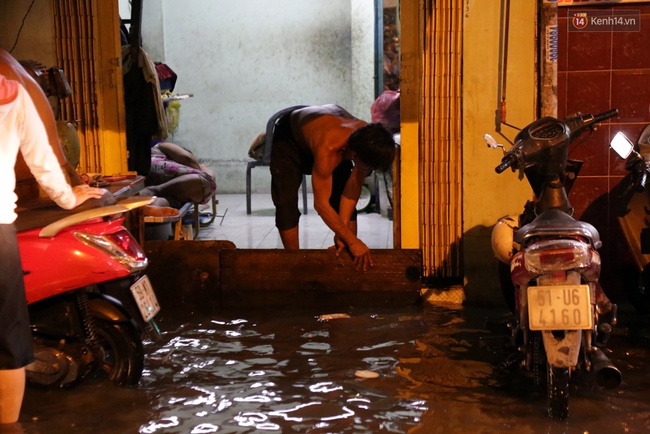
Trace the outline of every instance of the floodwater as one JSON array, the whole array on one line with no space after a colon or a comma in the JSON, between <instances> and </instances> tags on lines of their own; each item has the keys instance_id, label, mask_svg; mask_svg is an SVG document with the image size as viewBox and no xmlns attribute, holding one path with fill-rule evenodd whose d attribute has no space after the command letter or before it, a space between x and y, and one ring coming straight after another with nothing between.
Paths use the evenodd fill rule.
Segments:
<instances>
[{"instance_id":1,"label":"floodwater","mask_svg":"<svg viewBox=\"0 0 650 434\"><path fill-rule=\"evenodd\" d=\"M161 344L148 343L144 375L137 389L88 384L62 390L27 389L20 423L25 433L334 433L586 433L650 433L650 321L625 310L619 315L629 334L612 336L609 355L623 373L623 382L617 390L602 390L582 381L578 389L571 391L569 420L560 423L546 417L545 391L534 387L532 380L517 369L501 367L511 351L498 343L503 335L498 325L506 316L502 310L470 307L449 308L426 305L390 309L306 310L221 310L208 313L176 313L158 318L165 337ZM347 314L349 318L321 319L324 314Z\"/></svg>"}]
</instances>

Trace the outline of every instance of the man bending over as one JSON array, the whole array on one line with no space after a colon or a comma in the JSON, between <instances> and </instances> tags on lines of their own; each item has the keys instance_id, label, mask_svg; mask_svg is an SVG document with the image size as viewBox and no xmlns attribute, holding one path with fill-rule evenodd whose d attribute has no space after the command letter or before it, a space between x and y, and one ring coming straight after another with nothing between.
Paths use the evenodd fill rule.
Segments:
<instances>
[{"instance_id":1,"label":"man bending over","mask_svg":"<svg viewBox=\"0 0 650 434\"><path fill-rule=\"evenodd\" d=\"M270 168L272 176L272 197L276 210L276 224L285 249L299 249L298 225L300 216L298 205L298 193L304 174L311 174L315 208L325 223L335 234L334 241L337 254L347 247L353 256L356 268L364 271L373 264L369 248L357 237L356 206L364 180L374 169L388 170L395 156L395 145L392 135L381 123L370 123L357 119L340 106L331 104L320 106L311 106L297 109L282 116L277 122L273 139Z\"/></svg>"}]
</instances>

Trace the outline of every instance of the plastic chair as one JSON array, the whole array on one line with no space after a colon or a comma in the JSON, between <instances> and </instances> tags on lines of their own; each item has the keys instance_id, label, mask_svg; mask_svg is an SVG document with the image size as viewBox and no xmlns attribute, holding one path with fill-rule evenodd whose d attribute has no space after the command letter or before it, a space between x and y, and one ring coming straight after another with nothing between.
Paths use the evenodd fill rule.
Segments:
<instances>
[{"instance_id":1,"label":"plastic chair","mask_svg":"<svg viewBox=\"0 0 650 434\"><path fill-rule=\"evenodd\" d=\"M297 105L288 107L287 107L277 112L268 119L266 130L266 138L264 150L264 154L262 160L250 159L247 164L246 175L246 213L251 215L251 171L254 167L263 166L270 166L272 144L275 127L278 120L282 115L297 109L307 107L306 105ZM306 176L303 174L302 185L303 207L303 214L306 215L308 210L307 201L307 193Z\"/></svg>"}]
</instances>

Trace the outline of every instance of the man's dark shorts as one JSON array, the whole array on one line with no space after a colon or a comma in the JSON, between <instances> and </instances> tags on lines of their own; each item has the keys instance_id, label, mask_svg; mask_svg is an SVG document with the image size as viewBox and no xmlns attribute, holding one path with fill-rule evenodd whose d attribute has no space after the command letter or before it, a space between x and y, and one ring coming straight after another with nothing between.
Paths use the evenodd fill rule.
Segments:
<instances>
[{"instance_id":1,"label":"man's dark shorts","mask_svg":"<svg viewBox=\"0 0 650 434\"><path fill-rule=\"evenodd\" d=\"M22 269L14 225L8 224L0 224L0 369L4 370L21 368L33 362L33 349L24 285Z\"/></svg>"},{"instance_id":2,"label":"man's dark shorts","mask_svg":"<svg viewBox=\"0 0 650 434\"><path fill-rule=\"evenodd\" d=\"M313 154L299 145L292 136L289 121L291 113L287 113L278 120L275 129L271 154L270 170L272 177L272 183L271 190L273 202L276 208L276 227L281 231L292 229L298 226L300 215L298 204L298 194L304 174L311 175L314 162ZM338 212L342 194L353 167L352 161L344 160L334 170L332 176L332 193L329 201L332 208ZM356 210L354 210L350 220L356 221Z\"/></svg>"}]
</instances>

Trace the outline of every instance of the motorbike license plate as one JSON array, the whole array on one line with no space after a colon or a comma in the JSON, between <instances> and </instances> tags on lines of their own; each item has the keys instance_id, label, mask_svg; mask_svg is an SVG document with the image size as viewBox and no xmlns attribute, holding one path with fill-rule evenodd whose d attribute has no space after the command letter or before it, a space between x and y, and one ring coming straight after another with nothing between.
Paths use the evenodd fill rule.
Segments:
<instances>
[{"instance_id":1,"label":"motorbike license plate","mask_svg":"<svg viewBox=\"0 0 650 434\"><path fill-rule=\"evenodd\" d=\"M556 286L528 286L528 298L529 330L584 330L591 329L593 325L593 317L590 302L590 290L588 285L560 285Z\"/></svg>"},{"instance_id":2,"label":"motorbike license plate","mask_svg":"<svg viewBox=\"0 0 650 434\"><path fill-rule=\"evenodd\" d=\"M161 309L154 291L147 275L145 275L136 282L130 287L131 292L136 302L144 321L146 322L153 318Z\"/></svg>"}]
</instances>

